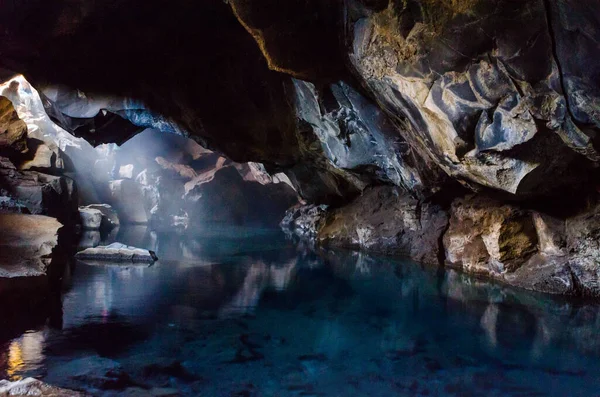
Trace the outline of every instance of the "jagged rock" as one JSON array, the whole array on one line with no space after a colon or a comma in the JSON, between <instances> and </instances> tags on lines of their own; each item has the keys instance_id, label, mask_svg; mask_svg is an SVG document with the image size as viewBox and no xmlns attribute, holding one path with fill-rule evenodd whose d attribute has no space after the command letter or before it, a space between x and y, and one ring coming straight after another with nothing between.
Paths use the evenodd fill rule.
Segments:
<instances>
[{"instance_id":1,"label":"jagged rock","mask_svg":"<svg viewBox=\"0 0 600 397\"><path fill-rule=\"evenodd\" d=\"M48 384L34 378L27 378L16 381L0 380L0 396L7 397L28 396L51 397L84 397L86 394L70 390L59 388Z\"/></svg>"},{"instance_id":2,"label":"jagged rock","mask_svg":"<svg viewBox=\"0 0 600 397\"><path fill-rule=\"evenodd\" d=\"M45 276L52 259L52 253L58 242L58 231L63 225L54 218L37 215L13 214L0 214L0 277L7 278Z\"/></svg>"},{"instance_id":3,"label":"jagged rock","mask_svg":"<svg viewBox=\"0 0 600 397\"><path fill-rule=\"evenodd\" d=\"M82 260L106 261L111 262L138 263L153 263L158 259L154 252L147 250L125 245L120 243L113 243L107 246L98 246L81 251L76 254L76 258Z\"/></svg>"},{"instance_id":4,"label":"jagged rock","mask_svg":"<svg viewBox=\"0 0 600 397\"><path fill-rule=\"evenodd\" d=\"M102 219L101 228L106 229L104 230L109 230L120 225L119 217L115 210L108 204L91 204L82 208L100 211L102 215Z\"/></svg>"},{"instance_id":5,"label":"jagged rock","mask_svg":"<svg viewBox=\"0 0 600 397\"><path fill-rule=\"evenodd\" d=\"M560 66L573 53L589 54L591 36L598 37L598 29L591 30L579 40L570 40L574 18L589 21L594 18L580 15L583 9L592 10L592 4L586 0L587 7L578 3L574 10L568 9L565 2L526 1L516 5L509 0L496 1L486 0L454 2L430 1L425 4L417 0L393 0L385 7L368 10L353 0L348 17L352 65L382 106L407 128L401 135L425 158L431 158L452 177L519 195L540 195L558 191L566 184L578 186L585 182L588 174L581 167L593 168L600 159L590 137L596 134L586 130L596 114L590 107L599 97L598 83L578 76L589 76L593 68L586 73L578 67L573 77ZM565 31L560 31L548 25L549 21ZM559 60L554 59L554 50L560 51ZM548 10L545 3L553 4ZM595 69L599 63L593 60Z\"/></svg>"},{"instance_id":6,"label":"jagged rock","mask_svg":"<svg viewBox=\"0 0 600 397\"><path fill-rule=\"evenodd\" d=\"M27 135L27 126L25 122L19 118L15 109L11 101L7 97L0 96L0 150L4 152L8 149L16 153L24 153L28 151L27 143L26 139Z\"/></svg>"},{"instance_id":7,"label":"jagged rock","mask_svg":"<svg viewBox=\"0 0 600 397\"><path fill-rule=\"evenodd\" d=\"M441 237L448 224L448 216L444 210L438 206L430 203L423 203L409 196L397 187L382 186L369 189L349 204L330 213L318 233L318 240L327 245L355 248L391 254L405 255L419 262L434 265L440 264L441 246Z\"/></svg>"},{"instance_id":8,"label":"jagged rock","mask_svg":"<svg viewBox=\"0 0 600 397\"><path fill-rule=\"evenodd\" d=\"M296 96L297 117L305 124L309 125L321 144L323 153L333 166L341 170L350 171L380 182L390 182L418 195L425 196L430 195L433 189L437 189L441 183L441 177L435 175L440 171L432 161L428 164L415 156L406 142L399 134L398 129L378 107L344 82L340 82L319 90L312 83L293 79ZM436 178L438 186L431 185Z\"/></svg>"},{"instance_id":9,"label":"jagged rock","mask_svg":"<svg viewBox=\"0 0 600 397\"><path fill-rule=\"evenodd\" d=\"M64 168L63 160L60 157L60 152L56 146L56 145L49 145L36 140L29 140L29 146L32 147L30 153L34 154L32 158L28 158L19 164L19 170L32 170L49 171L60 170ZM34 144L31 142L33 141L37 142ZM49 147L53 146L53 148Z\"/></svg>"},{"instance_id":10,"label":"jagged rock","mask_svg":"<svg viewBox=\"0 0 600 397\"><path fill-rule=\"evenodd\" d=\"M148 222L148 217L144 205L144 199L140 185L133 181L128 179L109 181L110 203L116 210L122 223L144 224Z\"/></svg>"},{"instance_id":11,"label":"jagged rock","mask_svg":"<svg viewBox=\"0 0 600 397\"><path fill-rule=\"evenodd\" d=\"M189 215L191 224L201 225L212 222L242 225L258 225L276 227L284 216L286 210L297 202L297 194L292 188L285 184L273 184L265 185L255 182L245 182L237 170L231 166L225 166L199 175L185 185L185 210ZM223 205L223 201L225 197L229 205Z\"/></svg>"},{"instance_id":12,"label":"jagged rock","mask_svg":"<svg viewBox=\"0 0 600 397\"><path fill-rule=\"evenodd\" d=\"M600 231L600 207L595 206L577 215L565 218L557 218L534 211L520 208L515 205L508 205L486 197L472 196L456 200L452 203L450 226L444 237L447 264L469 273L475 274L502 281L512 285L531 290L555 294L600 297L600 258L598 254Z\"/></svg>"},{"instance_id":13,"label":"jagged rock","mask_svg":"<svg viewBox=\"0 0 600 397\"><path fill-rule=\"evenodd\" d=\"M289 209L280 224L283 229L301 237L315 238L325 218L328 205L318 205L310 204L308 205L299 205Z\"/></svg>"},{"instance_id":14,"label":"jagged rock","mask_svg":"<svg viewBox=\"0 0 600 397\"><path fill-rule=\"evenodd\" d=\"M23 76L17 76L0 85L0 94L11 100L20 119L27 124L27 137L29 141L36 140L35 147L41 142L48 147L43 149L42 158L47 157L47 149L53 152L55 160L54 166L58 168L64 168L64 157L71 158L80 164L85 164L85 162L94 159L93 150L90 144L83 139L75 137L66 131L51 120L46 111L38 92L27 82Z\"/></svg>"},{"instance_id":15,"label":"jagged rock","mask_svg":"<svg viewBox=\"0 0 600 397\"><path fill-rule=\"evenodd\" d=\"M81 223L83 229L92 230L99 230L101 226L102 222L103 215L101 211L95 209L80 207L79 212Z\"/></svg>"},{"instance_id":16,"label":"jagged rock","mask_svg":"<svg viewBox=\"0 0 600 397\"><path fill-rule=\"evenodd\" d=\"M166 170L171 170L179 176L186 179L191 179L196 178L197 174L193 168L187 165L183 164L177 164L170 162L166 159L160 156L155 159L157 164Z\"/></svg>"},{"instance_id":17,"label":"jagged rock","mask_svg":"<svg viewBox=\"0 0 600 397\"><path fill-rule=\"evenodd\" d=\"M470 196L466 198L455 200L452 205L449 229L444 237L444 244L446 252L446 260L449 265L460 268L466 272L495 277L507 272L514 271L538 250L538 238L534 221L531 213L510 205L504 205L500 202L484 197Z\"/></svg>"},{"instance_id":18,"label":"jagged rock","mask_svg":"<svg viewBox=\"0 0 600 397\"><path fill-rule=\"evenodd\" d=\"M0 196L11 198L22 205L26 206L30 213L47 215L56 217L64 223L68 223L77 212L77 192L72 180L66 177L49 175L34 171L19 171L8 159L0 157Z\"/></svg>"}]
</instances>

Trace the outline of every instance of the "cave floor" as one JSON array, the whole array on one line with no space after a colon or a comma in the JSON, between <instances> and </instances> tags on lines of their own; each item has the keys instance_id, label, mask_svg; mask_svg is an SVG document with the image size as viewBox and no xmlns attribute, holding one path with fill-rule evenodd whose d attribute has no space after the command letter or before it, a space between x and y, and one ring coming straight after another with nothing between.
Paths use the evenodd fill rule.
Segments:
<instances>
[{"instance_id":1,"label":"cave floor","mask_svg":"<svg viewBox=\"0 0 600 397\"><path fill-rule=\"evenodd\" d=\"M18 315L4 316L0 340L0 378L36 377L56 386L85 391L95 395L307 396L478 395L595 395L600 388L600 306L594 303L565 301L490 284L449 271L441 273L401 259L338 251L315 251L285 239L280 233L254 230L224 230L191 238L169 232L155 233L142 227L119 230L119 242L155 250L160 260L151 266L91 265L79 261L67 267L60 301L33 320L30 308L6 307L1 311L20 310Z\"/></svg>"}]
</instances>

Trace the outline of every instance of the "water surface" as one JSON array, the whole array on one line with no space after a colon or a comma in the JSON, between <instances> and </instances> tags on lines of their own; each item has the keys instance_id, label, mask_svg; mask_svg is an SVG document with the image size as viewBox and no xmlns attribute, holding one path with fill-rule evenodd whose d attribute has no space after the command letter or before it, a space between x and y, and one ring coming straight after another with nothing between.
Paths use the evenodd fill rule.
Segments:
<instances>
[{"instance_id":1,"label":"water surface","mask_svg":"<svg viewBox=\"0 0 600 397\"><path fill-rule=\"evenodd\" d=\"M425 269L407 260L340 251L315 251L287 240L279 232L220 228L192 238L172 233L155 233L143 228L122 229L116 237L120 242L156 250L160 260L152 266L91 266L79 261L68 268L61 297L39 311L4 306L0 334L0 377L15 379L32 375L59 386L85 390L97 395L145 395L176 392L182 395L225 396L417 396L460 395L487 396L598 395L600 391L600 311L598 305L557 300L478 281L458 274Z\"/></svg>"}]
</instances>

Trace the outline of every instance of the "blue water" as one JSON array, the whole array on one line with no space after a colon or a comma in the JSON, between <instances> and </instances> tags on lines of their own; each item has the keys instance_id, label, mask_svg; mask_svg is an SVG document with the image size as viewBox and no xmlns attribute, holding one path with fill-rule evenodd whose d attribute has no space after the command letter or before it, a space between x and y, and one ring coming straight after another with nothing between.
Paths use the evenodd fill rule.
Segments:
<instances>
[{"instance_id":1,"label":"blue water","mask_svg":"<svg viewBox=\"0 0 600 397\"><path fill-rule=\"evenodd\" d=\"M600 306L594 303L558 300L483 282L452 272L438 272L398 258L379 257L353 252L316 250L289 241L277 232L217 229L192 238L170 233L159 234L141 228L120 230L118 241L156 250L160 260L152 266L91 266L79 261L68 269L58 307L40 320L12 324L14 317L5 317L2 324L12 332L0 334L0 377L15 379L32 375L59 386L84 390L97 395L306 396L557 396L600 395Z\"/></svg>"}]
</instances>

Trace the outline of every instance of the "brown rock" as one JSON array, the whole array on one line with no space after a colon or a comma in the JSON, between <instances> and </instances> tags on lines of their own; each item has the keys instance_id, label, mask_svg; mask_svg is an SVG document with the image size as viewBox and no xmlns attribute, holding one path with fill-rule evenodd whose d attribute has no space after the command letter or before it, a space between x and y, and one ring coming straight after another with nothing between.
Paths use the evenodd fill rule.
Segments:
<instances>
[{"instance_id":1,"label":"brown rock","mask_svg":"<svg viewBox=\"0 0 600 397\"><path fill-rule=\"evenodd\" d=\"M401 254L423 263L434 265L438 265L441 246L440 241L441 236L447 225L447 214L438 206L426 203L422 203L412 198L398 188L387 186L370 188L350 204L332 212L318 234L318 239L325 244L339 246L363 249L391 254Z\"/></svg>"},{"instance_id":2,"label":"brown rock","mask_svg":"<svg viewBox=\"0 0 600 397\"><path fill-rule=\"evenodd\" d=\"M537 251L538 239L534 222L531 213L510 205L505 205L489 198L477 196L471 196L455 200L452 204L450 214L450 226L443 239L446 255L446 261L448 265L460 268L466 272L484 275L492 277L497 277L504 273L513 271L523 264L527 258Z\"/></svg>"},{"instance_id":3,"label":"brown rock","mask_svg":"<svg viewBox=\"0 0 600 397\"><path fill-rule=\"evenodd\" d=\"M0 149L10 148L12 150L17 153L26 153L28 149L26 140L27 136L27 124L19 118L15 109L11 101L7 98L3 96L0 96Z\"/></svg>"},{"instance_id":4,"label":"brown rock","mask_svg":"<svg viewBox=\"0 0 600 397\"><path fill-rule=\"evenodd\" d=\"M0 214L0 277L7 278L44 276L51 261L51 255L58 242L58 231L63 225L54 218L38 215L16 214Z\"/></svg>"}]
</instances>

